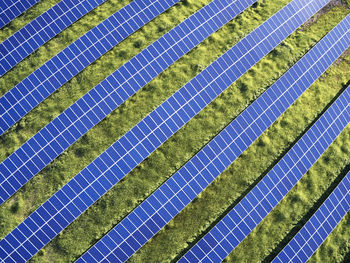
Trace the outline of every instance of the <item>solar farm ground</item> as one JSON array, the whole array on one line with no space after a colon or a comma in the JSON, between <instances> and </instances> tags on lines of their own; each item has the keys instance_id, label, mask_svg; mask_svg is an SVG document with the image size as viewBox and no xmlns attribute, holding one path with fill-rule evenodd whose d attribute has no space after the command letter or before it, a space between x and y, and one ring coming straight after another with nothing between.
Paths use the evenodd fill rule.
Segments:
<instances>
[{"instance_id":1,"label":"solar farm ground","mask_svg":"<svg viewBox=\"0 0 350 263\"><path fill-rule=\"evenodd\" d=\"M291 36L229 88L203 111L156 151L33 258L32 262L70 262L77 258L130 212L186 162L299 59L318 41L350 12L349 5L344 1L335 1ZM129 262L174 262L197 241L258 182L350 83L350 51L346 53L286 111L264 134L215 181L159 233L131 258ZM168 97L247 34L289 2L289 0L262 0L218 31L150 83L90 131L0 207L0 239L7 234L40 205L110 145ZM227 258L227 262L270 262L303 225L350 169L350 127L347 127L321 158L277 207ZM70 81L32 111L0 138L0 162L4 159L61 112L119 67L147 46L211 0L189 0L182 2L161 15L117 46ZM2 95L35 69L76 39L130 1L126 0L109 0L54 38L0 79L0 94ZM350 255L350 217L349 213L312 258L310 262L348 262ZM58 1L46 0L41 2L0 31L1 42Z\"/></svg>"}]
</instances>

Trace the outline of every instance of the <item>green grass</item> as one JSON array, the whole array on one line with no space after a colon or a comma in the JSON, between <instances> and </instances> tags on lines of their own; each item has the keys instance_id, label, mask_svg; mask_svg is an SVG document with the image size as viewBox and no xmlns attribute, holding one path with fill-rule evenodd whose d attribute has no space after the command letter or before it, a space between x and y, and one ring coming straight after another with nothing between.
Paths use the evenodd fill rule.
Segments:
<instances>
[{"instance_id":1,"label":"green grass","mask_svg":"<svg viewBox=\"0 0 350 263\"><path fill-rule=\"evenodd\" d=\"M71 262L85 251L139 204L187 161L260 94L267 88L346 15L350 12L343 7L336 7L306 28L295 33L226 91L88 210L34 258L33 262ZM286 4L290 0L266 0L251 8L232 21L163 73L106 118L33 179L16 194L0 207L0 238L2 238L56 191L104 150L163 101L235 43ZM340 91L350 78L350 57L346 55L343 60L328 71L323 78L312 86L282 117L205 191L132 258L130 262L167 262L173 260L195 240L230 207L238 201L297 138ZM67 107L142 49L211 0L191 0L186 4L179 4L160 16L113 49L59 90L0 138L0 162ZM265 260L288 235L289 231L306 216L328 187L338 176L341 170L349 161L350 132L348 127L320 160L282 202L244 242L229 257L228 261L257 262ZM89 29L130 1L114 0L105 3L40 49L0 80L0 94L5 92L53 55ZM349 251L349 217L346 218L312 259L317 262L323 262L323 258L342 260ZM21 17L11 30L0 32L0 39L21 27L28 17ZM36 6L34 11L38 14L50 6L42 4ZM295 215L290 213L291 206L295 211ZM58 1L48 1L51 5Z\"/></svg>"}]
</instances>

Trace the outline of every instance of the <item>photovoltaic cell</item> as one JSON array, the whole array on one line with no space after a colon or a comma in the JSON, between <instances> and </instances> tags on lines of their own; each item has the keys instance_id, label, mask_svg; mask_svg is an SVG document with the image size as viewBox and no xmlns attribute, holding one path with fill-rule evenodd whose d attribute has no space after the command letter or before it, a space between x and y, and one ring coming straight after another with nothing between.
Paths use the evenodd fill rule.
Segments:
<instances>
[{"instance_id":1,"label":"photovoltaic cell","mask_svg":"<svg viewBox=\"0 0 350 263\"><path fill-rule=\"evenodd\" d=\"M344 37L350 21L350 15L346 24L345 20L334 29L307 54L297 63L238 117L176 173L115 227L85 254L81 257L80 262L98 262L106 259L111 262L124 261L123 258L128 257L127 251L135 251L150 239L214 180L222 172L286 110L322 73L331 63L335 61L346 48L349 39ZM313 73L320 67L322 72ZM323 52L321 56L317 56L321 50ZM269 102L268 106L261 102ZM330 58L326 63L325 58ZM270 109L275 109L272 114ZM312 76L308 79L310 72Z\"/></svg>"},{"instance_id":2,"label":"photovoltaic cell","mask_svg":"<svg viewBox=\"0 0 350 263\"><path fill-rule=\"evenodd\" d=\"M36 18L0 44L0 77L2 76L22 60L63 30L68 27L89 12L107 0L63 0Z\"/></svg>"},{"instance_id":3,"label":"photovoltaic cell","mask_svg":"<svg viewBox=\"0 0 350 263\"><path fill-rule=\"evenodd\" d=\"M0 135L2 134L35 107L46 98L89 65L126 38L144 25L169 8L180 0L135 0L124 7L92 29L48 61L31 74L0 98Z\"/></svg>"},{"instance_id":4,"label":"photovoltaic cell","mask_svg":"<svg viewBox=\"0 0 350 263\"><path fill-rule=\"evenodd\" d=\"M284 262L307 262L309 258L313 255L342 219L350 210L350 172L345 177L322 205L297 234L278 255L273 261L273 263Z\"/></svg>"},{"instance_id":5,"label":"photovoltaic cell","mask_svg":"<svg viewBox=\"0 0 350 263\"><path fill-rule=\"evenodd\" d=\"M262 25L263 28L267 27L264 36L258 35L254 32L242 40L245 44L241 46L239 43L167 100L147 117L117 141L48 200L0 242L0 257L5 258L5 262L15 258L25 260L33 255L105 193L176 131L200 111L200 105L205 106L238 77L234 72L239 72L237 67L239 62L245 65L239 75L248 70L256 62L243 59L257 49L257 43L264 43L268 46L255 58L258 60L271 51L284 38L282 37L272 43L265 41L266 37L273 37L281 32L292 32L324 5L328 1L316 0L307 3L303 0L295 0L281 11L291 14L284 19L278 13ZM250 44L245 39L252 39L255 35L256 42L246 50L244 45ZM233 76L223 74L231 69ZM236 52L240 52L237 57ZM261 30L260 26L257 30Z\"/></svg>"},{"instance_id":6,"label":"photovoltaic cell","mask_svg":"<svg viewBox=\"0 0 350 263\"><path fill-rule=\"evenodd\" d=\"M66 149L106 116L142 87L205 39L257 0L224 1L220 0L215 0L191 16L144 50L120 68L85 95L35 135L4 161L0 166L0 190L5 189L0 194L0 204Z\"/></svg>"},{"instance_id":7,"label":"photovoltaic cell","mask_svg":"<svg viewBox=\"0 0 350 263\"><path fill-rule=\"evenodd\" d=\"M6 25L14 19L23 13L28 9L41 0L7 0L5 1L0 1L0 29Z\"/></svg>"},{"instance_id":8,"label":"photovoltaic cell","mask_svg":"<svg viewBox=\"0 0 350 263\"><path fill-rule=\"evenodd\" d=\"M178 261L181 262L221 262L273 209L294 186L319 158L347 125L350 121L350 87L348 87L332 105L277 164L231 211L194 246Z\"/></svg>"}]
</instances>

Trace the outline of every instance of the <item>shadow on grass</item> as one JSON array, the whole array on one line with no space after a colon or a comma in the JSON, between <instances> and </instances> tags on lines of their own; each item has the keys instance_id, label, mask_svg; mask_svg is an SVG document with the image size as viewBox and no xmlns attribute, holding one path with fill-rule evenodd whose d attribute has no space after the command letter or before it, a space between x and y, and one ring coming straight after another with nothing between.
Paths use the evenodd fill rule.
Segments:
<instances>
[{"instance_id":1,"label":"shadow on grass","mask_svg":"<svg viewBox=\"0 0 350 263\"><path fill-rule=\"evenodd\" d=\"M185 254L218 223L258 184L261 180L280 160L297 142L315 123L327 110L350 84L350 80L347 83L343 85L339 92L336 95L327 105L315 118L305 129L304 131L300 133L294 141L287 147L257 179L235 200L228 208L199 235L195 239L194 241L188 243L188 247L184 249L170 262L175 263ZM288 234L285 239L276 248L263 262L270 262L285 245L297 232L306 221L317 209L333 190L345 175L345 171L348 171L350 168L350 163L344 170L337 178L317 202L314 206L304 218L298 222L298 225L296 226L297 230L291 230Z\"/></svg>"},{"instance_id":2,"label":"shadow on grass","mask_svg":"<svg viewBox=\"0 0 350 263\"><path fill-rule=\"evenodd\" d=\"M350 262L350 252L348 252L345 256L342 262L343 263L345 263Z\"/></svg>"}]
</instances>

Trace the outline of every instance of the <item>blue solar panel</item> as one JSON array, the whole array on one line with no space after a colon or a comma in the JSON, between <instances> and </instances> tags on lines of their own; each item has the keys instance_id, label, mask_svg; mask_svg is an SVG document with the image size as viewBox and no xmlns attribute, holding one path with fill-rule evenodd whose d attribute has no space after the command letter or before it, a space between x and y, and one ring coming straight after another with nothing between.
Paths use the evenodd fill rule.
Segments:
<instances>
[{"instance_id":1,"label":"blue solar panel","mask_svg":"<svg viewBox=\"0 0 350 263\"><path fill-rule=\"evenodd\" d=\"M70 0L63 0L29 23L3 42L0 45L0 77L10 70L18 63L56 35L75 22L89 12L107 0L85 0L81 1L77 0L74 1Z\"/></svg>"},{"instance_id":2,"label":"blue solar panel","mask_svg":"<svg viewBox=\"0 0 350 263\"><path fill-rule=\"evenodd\" d=\"M20 15L28 9L40 1L38 0L6 0L4 1L0 1L0 29L6 25L14 19Z\"/></svg>"},{"instance_id":3,"label":"blue solar panel","mask_svg":"<svg viewBox=\"0 0 350 263\"><path fill-rule=\"evenodd\" d=\"M180 0L135 0L105 20L60 52L31 74L0 98L0 135L2 134L52 93L105 53L144 25L169 8Z\"/></svg>"},{"instance_id":4,"label":"blue solar panel","mask_svg":"<svg viewBox=\"0 0 350 263\"><path fill-rule=\"evenodd\" d=\"M192 49L202 41L232 19L256 0L232 1L227 2L220 0L215 0L184 21L144 50L104 80L45 127L5 160L0 166L0 187L10 184L0 195L1 203L66 149L106 116L147 83ZM12 164L16 168L11 170Z\"/></svg>"},{"instance_id":5,"label":"blue solar panel","mask_svg":"<svg viewBox=\"0 0 350 263\"><path fill-rule=\"evenodd\" d=\"M273 263L298 262L307 262L309 258L313 255L320 246L342 219L350 210L350 171L316 212L296 235L278 255L273 261Z\"/></svg>"},{"instance_id":6,"label":"blue solar panel","mask_svg":"<svg viewBox=\"0 0 350 263\"><path fill-rule=\"evenodd\" d=\"M17 257L21 251L33 251L28 255L20 255L29 258L61 231L121 179L182 126L219 94L237 78L238 66L243 60L245 67L241 74L248 70L256 61L249 62L248 57L260 47L256 44L249 50L241 49L242 45L238 44L183 87L137 125L122 137L91 163L40 207L0 242L0 247L5 251L0 251L0 256L8 258ZM264 42L265 37L286 31L290 33L298 27L328 1L316 0L304 5L305 0L295 0L284 9L283 13L287 10L290 14L289 19L284 20L278 18L279 13L262 25L263 29L267 26L266 35L259 35L255 32L260 32L261 27L241 41L248 44L245 40L254 38L259 42L265 43L270 46L255 57L259 60L279 43ZM12 243L14 236L19 242ZM9 242L12 252L7 250ZM294 17L300 18L296 24ZM18 231L26 234L21 236ZM230 74L224 74L229 70ZM236 56L238 51L240 55Z\"/></svg>"},{"instance_id":7,"label":"blue solar panel","mask_svg":"<svg viewBox=\"0 0 350 263\"><path fill-rule=\"evenodd\" d=\"M340 54L338 48L346 50L342 45L349 46L348 39L343 38L345 26L343 21L343 29L340 25L330 33L272 86L255 102L250 106L238 117L166 182L111 231L86 253L81 257L85 262L100 261L99 258L106 258L113 262L121 260L128 255L123 247L136 251L175 216L214 180L222 172L258 137L308 88L310 84L299 85L298 79L305 79L310 73L323 66L328 67ZM276 116L271 115L272 119L265 121L263 112L267 113L271 109L276 109L279 104L280 110L272 110ZM313 63L306 70L295 73L298 68L310 65L304 62ZM312 58L322 50L322 56L314 60ZM321 74L312 75L311 82L315 81ZM324 58L333 58L324 66ZM262 105L262 101L267 101L269 106ZM292 82L287 84L290 77ZM135 246L134 240L138 241Z\"/></svg>"},{"instance_id":8,"label":"blue solar panel","mask_svg":"<svg viewBox=\"0 0 350 263\"><path fill-rule=\"evenodd\" d=\"M221 262L273 209L293 187L311 167L347 125L350 121L350 85L331 106L292 148L254 188L213 228L193 247L181 258L179 262Z\"/></svg>"}]
</instances>

